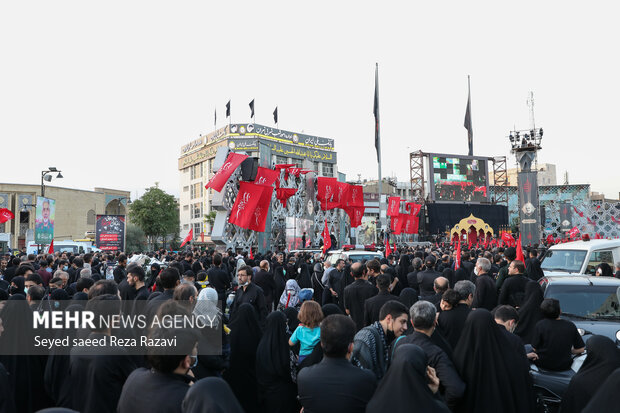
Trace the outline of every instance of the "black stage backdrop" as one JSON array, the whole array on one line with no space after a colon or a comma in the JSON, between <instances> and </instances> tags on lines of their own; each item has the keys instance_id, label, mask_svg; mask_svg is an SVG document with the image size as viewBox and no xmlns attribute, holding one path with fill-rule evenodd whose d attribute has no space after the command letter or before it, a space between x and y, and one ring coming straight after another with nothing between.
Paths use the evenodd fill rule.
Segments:
<instances>
[{"instance_id":1,"label":"black stage backdrop","mask_svg":"<svg viewBox=\"0 0 620 413\"><path fill-rule=\"evenodd\" d=\"M429 234L445 233L447 225L450 229L461 220L472 214L476 217L482 219L493 228L495 234L497 234L500 226L504 226L508 225L508 210L506 206L502 205L476 204L432 203L427 203L426 206L429 221L428 228Z\"/></svg>"}]
</instances>

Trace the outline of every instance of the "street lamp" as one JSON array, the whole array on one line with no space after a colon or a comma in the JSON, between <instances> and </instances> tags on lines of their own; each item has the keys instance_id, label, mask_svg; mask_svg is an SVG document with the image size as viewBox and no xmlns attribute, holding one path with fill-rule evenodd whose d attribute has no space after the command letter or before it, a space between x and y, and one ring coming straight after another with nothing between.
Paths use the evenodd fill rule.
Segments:
<instances>
[{"instance_id":1,"label":"street lamp","mask_svg":"<svg viewBox=\"0 0 620 413\"><path fill-rule=\"evenodd\" d=\"M59 178L63 178L63 174L62 176L60 169L58 171L56 167L48 167L48 170L42 171L41 174L41 197L44 197L45 191L44 181L51 182L52 178L51 172L57 172L56 178L61 179Z\"/></svg>"}]
</instances>

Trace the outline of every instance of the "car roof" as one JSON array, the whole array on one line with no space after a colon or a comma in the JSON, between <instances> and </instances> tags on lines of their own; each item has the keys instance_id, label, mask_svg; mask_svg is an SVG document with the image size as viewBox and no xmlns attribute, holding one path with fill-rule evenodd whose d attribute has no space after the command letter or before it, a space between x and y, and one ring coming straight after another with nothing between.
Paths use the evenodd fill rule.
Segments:
<instances>
[{"instance_id":1,"label":"car roof","mask_svg":"<svg viewBox=\"0 0 620 413\"><path fill-rule=\"evenodd\" d=\"M620 279L611 277L583 276L575 275L573 276L545 276L544 278L548 283L549 285L553 284L572 285L580 285L587 286L591 285L598 286L620 286Z\"/></svg>"},{"instance_id":2,"label":"car roof","mask_svg":"<svg viewBox=\"0 0 620 413\"><path fill-rule=\"evenodd\" d=\"M583 241L575 241L553 245L549 250L584 250L604 248L608 248L620 247L620 239L608 240L602 239L597 240Z\"/></svg>"},{"instance_id":3,"label":"car roof","mask_svg":"<svg viewBox=\"0 0 620 413\"><path fill-rule=\"evenodd\" d=\"M335 253L342 254L370 254L383 255L382 253L377 251L357 250L344 250L338 249L340 250L332 250L328 252L328 254L332 253L333 254L337 254Z\"/></svg>"}]
</instances>

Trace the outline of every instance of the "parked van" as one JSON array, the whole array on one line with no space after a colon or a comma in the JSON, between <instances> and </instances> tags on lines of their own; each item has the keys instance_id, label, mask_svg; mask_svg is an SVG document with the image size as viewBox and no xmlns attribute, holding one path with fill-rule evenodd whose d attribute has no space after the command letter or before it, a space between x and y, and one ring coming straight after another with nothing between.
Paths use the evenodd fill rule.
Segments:
<instances>
[{"instance_id":1,"label":"parked van","mask_svg":"<svg viewBox=\"0 0 620 413\"><path fill-rule=\"evenodd\" d=\"M612 240L600 240L578 241L559 244L552 246L546 253L541 263L541 267L545 276L564 275L594 275L598 265L604 262L610 265L613 269L616 263L620 262L620 239Z\"/></svg>"}]
</instances>

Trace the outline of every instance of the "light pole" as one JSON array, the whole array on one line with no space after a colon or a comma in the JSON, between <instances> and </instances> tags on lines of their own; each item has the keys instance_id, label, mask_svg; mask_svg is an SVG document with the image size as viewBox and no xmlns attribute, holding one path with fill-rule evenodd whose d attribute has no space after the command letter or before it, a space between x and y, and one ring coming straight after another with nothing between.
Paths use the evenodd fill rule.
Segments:
<instances>
[{"instance_id":1,"label":"light pole","mask_svg":"<svg viewBox=\"0 0 620 413\"><path fill-rule=\"evenodd\" d=\"M48 167L48 170L42 171L41 174L41 197L44 197L45 193L45 188L44 183L45 181L49 182L53 179L52 178L51 172L57 172L56 178L61 179L59 178L63 178L63 174L62 176L60 169L58 171L56 167Z\"/></svg>"}]
</instances>

